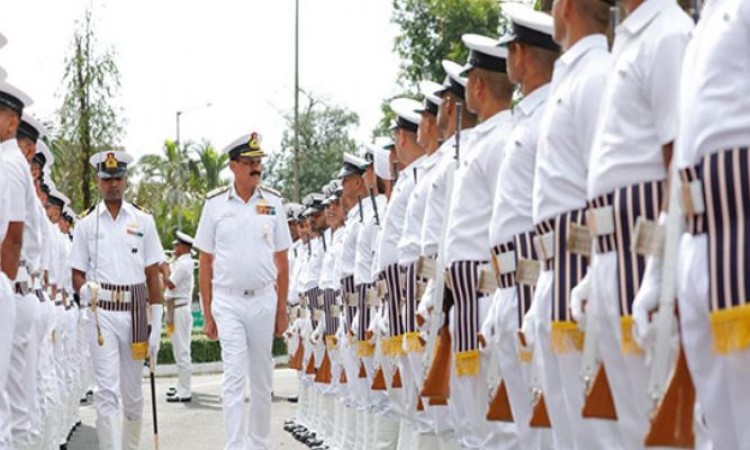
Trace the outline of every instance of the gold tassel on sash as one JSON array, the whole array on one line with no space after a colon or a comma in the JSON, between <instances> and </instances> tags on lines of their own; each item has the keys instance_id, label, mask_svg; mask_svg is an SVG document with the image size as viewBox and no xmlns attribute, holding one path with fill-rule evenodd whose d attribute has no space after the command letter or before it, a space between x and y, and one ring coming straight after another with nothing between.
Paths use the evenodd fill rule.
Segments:
<instances>
[{"instance_id":1,"label":"gold tassel on sash","mask_svg":"<svg viewBox=\"0 0 750 450\"><path fill-rule=\"evenodd\" d=\"M509 401L507 390L503 379L502 379L491 400L486 416L486 420L489 421L514 422L512 411Z\"/></svg>"},{"instance_id":2,"label":"gold tassel on sash","mask_svg":"<svg viewBox=\"0 0 750 450\"><path fill-rule=\"evenodd\" d=\"M475 376L479 374L480 366L480 355L479 350L472 350L456 353L455 356L456 372L458 376Z\"/></svg>"},{"instance_id":3,"label":"gold tassel on sash","mask_svg":"<svg viewBox=\"0 0 750 450\"><path fill-rule=\"evenodd\" d=\"M667 389L651 419L650 429L644 441L646 447L666 447L695 448L695 438L693 430L695 398L696 394L688 366L684 349L681 342L676 366L671 375Z\"/></svg>"},{"instance_id":4,"label":"gold tassel on sash","mask_svg":"<svg viewBox=\"0 0 750 450\"><path fill-rule=\"evenodd\" d=\"M332 351L336 349L338 342L338 340L336 336L332 335L327 335L329 336L325 336L326 346L328 351Z\"/></svg>"},{"instance_id":5,"label":"gold tassel on sash","mask_svg":"<svg viewBox=\"0 0 750 450\"><path fill-rule=\"evenodd\" d=\"M404 335L394 336L389 338L386 342L385 348L389 350L383 353L387 356L401 356L406 354L403 347L403 341Z\"/></svg>"},{"instance_id":6,"label":"gold tassel on sash","mask_svg":"<svg viewBox=\"0 0 750 450\"><path fill-rule=\"evenodd\" d=\"M643 350L638 346L633 337L633 332L634 320L632 316L622 316L620 319L621 324L622 344L622 353L626 355L635 355L642 354Z\"/></svg>"},{"instance_id":7,"label":"gold tassel on sash","mask_svg":"<svg viewBox=\"0 0 750 450\"><path fill-rule=\"evenodd\" d=\"M368 340L363 340L358 342L357 351L357 356L361 358L374 356L375 350L375 345Z\"/></svg>"},{"instance_id":8,"label":"gold tassel on sash","mask_svg":"<svg viewBox=\"0 0 750 450\"><path fill-rule=\"evenodd\" d=\"M743 305L726 309L714 311L710 313L710 323L713 340L712 348L714 353L719 354L726 354L741 351L750 347L750 305Z\"/></svg>"},{"instance_id":9,"label":"gold tassel on sash","mask_svg":"<svg viewBox=\"0 0 750 450\"><path fill-rule=\"evenodd\" d=\"M405 334L406 348L406 353L421 352L424 350L424 343L421 337L419 332L410 332Z\"/></svg>"},{"instance_id":10,"label":"gold tassel on sash","mask_svg":"<svg viewBox=\"0 0 750 450\"><path fill-rule=\"evenodd\" d=\"M552 322L551 335L551 345L554 352L558 354L583 351L584 333L579 330L577 323L570 321L557 321Z\"/></svg>"},{"instance_id":11,"label":"gold tassel on sash","mask_svg":"<svg viewBox=\"0 0 750 450\"><path fill-rule=\"evenodd\" d=\"M604 364L600 363L598 370L585 396L584 405L582 411L582 417L587 418L596 418L610 420L617 420L617 415L613 397L609 385Z\"/></svg>"},{"instance_id":12,"label":"gold tassel on sash","mask_svg":"<svg viewBox=\"0 0 750 450\"><path fill-rule=\"evenodd\" d=\"M131 358L134 360L145 360L148 353L148 342L135 342L131 344Z\"/></svg>"}]
</instances>

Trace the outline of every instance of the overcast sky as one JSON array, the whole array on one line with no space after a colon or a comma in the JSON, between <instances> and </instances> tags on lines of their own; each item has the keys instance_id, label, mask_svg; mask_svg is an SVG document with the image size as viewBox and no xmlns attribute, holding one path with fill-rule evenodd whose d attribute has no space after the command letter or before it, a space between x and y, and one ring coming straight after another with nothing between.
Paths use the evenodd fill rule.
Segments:
<instances>
[{"instance_id":1,"label":"overcast sky","mask_svg":"<svg viewBox=\"0 0 750 450\"><path fill-rule=\"evenodd\" d=\"M243 134L258 130L263 135L265 147L272 151L278 148L284 126L281 112L293 106L294 60L294 0L87 0L21 0L3 2L0 29L9 42L0 52L0 64L8 73L8 80L29 94L36 102L28 111L44 120L51 120L62 99L62 79L65 56L69 49L76 20L82 18L86 7L91 6L94 12L95 28L100 44L116 48L122 86L119 103L124 109L126 150L136 156L160 151L164 139L175 137L175 112L212 102L212 107L184 113L181 120L181 138L183 142L206 137L219 149ZM300 0L300 86L359 113L361 124L355 138L366 139L380 118L380 100L397 93L396 80L399 62L392 49L396 27L390 22L391 4L390 0Z\"/></svg>"}]
</instances>

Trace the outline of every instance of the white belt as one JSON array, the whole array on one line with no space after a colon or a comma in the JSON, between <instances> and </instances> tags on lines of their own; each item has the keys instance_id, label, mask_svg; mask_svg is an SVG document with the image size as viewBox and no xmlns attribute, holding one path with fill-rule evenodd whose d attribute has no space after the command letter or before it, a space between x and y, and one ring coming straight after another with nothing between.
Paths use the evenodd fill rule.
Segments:
<instances>
[{"instance_id":1,"label":"white belt","mask_svg":"<svg viewBox=\"0 0 750 450\"><path fill-rule=\"evenodd\" d=\"M221 293L227 295L239 296L248 297L254 297L266 294L271 292L275 289L274 284L270 284L262 288L256 289L241 289L227 288L218 286L214 286L214 290L218 293Z\"/></svg>"},{"instance_id":2,"label":"white belt","mask_svg":"<svg viewBox=\"0 0 750 450\"><path fill-rule=\"evenodd\" d=\"M346 294L346 302L347 306L353 307L357 307L358 305L359 298L358 294L354 293L350 293Z\"/></svg>"},{"instance_id":3,"label":"white belt","mask_svg":"<svg viewBox=\"0 0 750 450\"><path fill-rule=\"evenodd\" d=\"M171 300L174 301L174 307L180 307L185 306L191 303L189 300L183 297L174 297L172 298L167 298L167 300ZM178 302L178 300L183 300L182 302Z\"/></svg>"},{"instance_id":4,"label":"white belt","mask_svg":"<svg viewBox=\"0 0 750 450\"><path fill-rule=\"evenodd\" d=\"M97 291L97 298L99 301L103 301L119 303L130 303L132 300L132 293L129 291L112 291L100 288Z\"/></svg>"},{"instance_id":5,"label":"white belt","mask_svg":"<svg viewBox=\"0 0 750 450\"><path fill-rule=\"evenodd\" d=\"M614 219L614 208L611 205L597 208L589 208L587 211L587 224L593 236L603 236L612 234L615 232Z\"/></svg>"},{"instance_id":6,"label":"white belt","mask_svg":"<svg viewBox=\"0 0 750 450\"><path fill-rule=\"evenodd\" d=\"M535 238L535 244L537 251L545 262L555 257L555 252L554 239L555 235L554 232L549 232L542 235L537 235Z\"/></svg>"},{"instance_id":7,"label":"white belt","mask_svg":"<svg viewBox=\"0 0 750 450\"><path fill-rule=\"evenodd\" d=\"M324 319L324 311L320 309L314 309L313 312L312 316L313 320L318 321L320 321Z\"/></svg>"},{"instance_id":8,"label":"white belt","mask_svg":"<svg viewBox=\"0 0 750 450\"><path fill-rule=\"evenodd\" d=\"M492 261L495 266L494 268L498 276L516 272L516 255L514 250L509 250L511 251L502 252L498 254L493 253L493 257Z\"/></svg>"},{"instance_id":9,"label":"white belt","mask_svg":"<svg viewBox=\"0 0 750 450\"><path fill-rule=\"evenodd\" d=\"M477 290L481 293L487 295L491 295L497 290L498 286L497 280L494 269L488 264L486 264L479 267L479 278Z\"/></svg>"}]
</instances>

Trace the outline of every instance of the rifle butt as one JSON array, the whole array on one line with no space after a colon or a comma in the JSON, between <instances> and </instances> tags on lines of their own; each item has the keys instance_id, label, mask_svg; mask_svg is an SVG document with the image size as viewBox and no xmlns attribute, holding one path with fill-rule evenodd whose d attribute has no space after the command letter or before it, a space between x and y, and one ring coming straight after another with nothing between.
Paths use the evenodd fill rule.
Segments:
<instances>
[{"instance_id":1,"label":"rifle butt","mask_svg":"<svg viewBox=\"0 0 750 450\"><path fill-rule=\"evenodd\" d=\"M486 415L486 420L489 421L514 422L512 411L509 400L506 386L503 379L501 380L490 402L487 414Z\"/></svg>"},{"instance_id":2,"label":"rifle butt","mask_svg":"<svg viewBox=\"0 0 750 450\"><path fill-rule=\"evenodd\" d=\"M614 401L606 373L606 370L602 362L598 368L595 376L585 396L584 404L581 415L585 418L596 418L608 420L617 420L617 415Z\"/></svg>"}]
</instances>

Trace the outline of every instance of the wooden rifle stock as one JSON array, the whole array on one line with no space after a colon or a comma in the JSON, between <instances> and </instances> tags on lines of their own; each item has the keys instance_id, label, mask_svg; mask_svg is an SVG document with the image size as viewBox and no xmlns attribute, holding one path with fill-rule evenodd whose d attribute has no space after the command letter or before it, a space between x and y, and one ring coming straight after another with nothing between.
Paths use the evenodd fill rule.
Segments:
<instances>
[{"instance_id":1,"label":"wooden rifle stock","mask_svg":"<svg viewBox=\"0 0 750 450\"><path fill-rule=\"evenodd\" d=\"M315 376L314 381L317 383L327 384L331 384L332 380L332 367L330 359L327 350L325 350L323 359L319 368Z\"/></svg>"},{"instance_id":2,"label":"wooden rifle stock","mask_svg":"<svg viewBox=\"0 0 750 450\"><path fill-rule=\"evenodd\" d=\"M582 414L583 418L596 418L610 420L617 420L617 415L613 397L609 385L604 364L600 363L599 367L593 380L586 394Z\"/></svg>"},{"instance_id":3,"label":"wooden rifle stock","mask_svg":"<svg viewBox=\"0 0 750 450\"><path fill-rule=\"evenodd\" d=\"M393 376L391 384L391 388L402 388L403 386L399 368L397 367L396 366L395 372Z\"/></svg>"},{"instance_id":4,"label":"wooden rifle stock","mask_svg":"<svg viewBox=\"0 0 750 450\"><path fill-rule=\"evenodd\" d=\"M304 356L304 346L301 338L294 355L290 360L288 364L290 368L297 370L301 370L303 369L302 365Z\"/></svg>"},{"instance_id":5,"label":"wooden rifle stock","mask_svg":"<svg viewBox=\"0 0 750 450\"><path fill-rule=\"evenodd\" d=\"M382 366L377 368L377 370L372 382L371 389L377 391L383 391L387 389L384 373Z\"/></svg>"},{"instance_id":6,"label":"wooden rifle stock","mask_svg":"<svg viewBox=\"0 0 750 450\"><path fill-rule=\"evenodd\" d=\"M667 389L651 419L650 429L644 441L646 447L660 446L684 448L694 448L695 440L693 429L693 416L695 404L695 390L687 363L686 356L681 342L680 344L677 362L669 381Z\"/></svg>"},{"instance_id":7,"label":"wooden rifle stock","mask_svg":"<svg viewBox=\"0 0 750 450\"><path fill-rule=\"evenodd\" d=\"M491 400L488 411L486 416L486 420L489 421L514 422L514 420L508 396L507 389L503 380L501 380Z\"/></svg>"},{"instance_id":8,"label":"wooden rifle stock","mask_svg":"<svg viewBox=\"0 0 750 450\"><path fill-rule=\"evenodd\" d=\"M306 369L306 373L307 375L311 375L316 374L315 362L314 353L311 352Z\"/></svg>"},{"instance_id":9,"label":"wooden rifle stock","mask_svg":"<svg viewBox=\"0 0 750 450\"><path fill-rule=\"evenodd\" d=\"M547 410L546 404L543 393L539 393L539 395L535 398L533 406L532 416L528 425L533 428L551 428L551 422Z\"/></svg>"},{"instance_id":10,"label":"wooden rifle stock","mask_svg":"<svg viewBox=\"0 0 750 450\"><path fill-rule=\"evenodd\" d=\"M358 374L358 378L366 378L367 376L367 374L365 366L363 361L360 361L360 366Z\"/></svg>"},{"instance_id":11,"label":"wooden rifle stock","mask_svg":"<svg viewBox=\"0 0 750 450\"><path fill-rule=\"evenodd\" d=\"M451 337L447 326L443 325L439 334L434 357L421 391L421 396L426 397L448 399L450 395L451 356Z\"/></svg>"}]
</instances>

